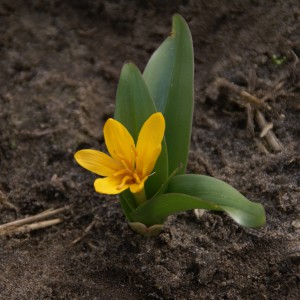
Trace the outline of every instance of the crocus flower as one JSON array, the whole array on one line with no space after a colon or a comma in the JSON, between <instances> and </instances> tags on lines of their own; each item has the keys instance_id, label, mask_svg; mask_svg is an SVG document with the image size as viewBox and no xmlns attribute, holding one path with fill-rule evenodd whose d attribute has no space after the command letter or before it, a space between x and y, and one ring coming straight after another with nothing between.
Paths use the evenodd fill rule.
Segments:
<instances>
[{"instance_id":1,"label":"crocus flower","mask_svg":"<svg viewBox=\"0 0 300 300\"><path fill-rule=\"evenodd\" d=\"M165 121L162 113L154 113L146 120L141 129L136 144L133 138L126 128L119 122L111 118L107 120L103 128L105 142L110 156L103 152L90 149L81 150L75 153L75 159L81 166L90 171L104 177L96 179L94 183L95 190L100 193L107 194L118 194L129 188L132 193L138 193L144 190L144 184L153 170L161 151L161 145L165 129Z\"/></svg>"}]
</instances>

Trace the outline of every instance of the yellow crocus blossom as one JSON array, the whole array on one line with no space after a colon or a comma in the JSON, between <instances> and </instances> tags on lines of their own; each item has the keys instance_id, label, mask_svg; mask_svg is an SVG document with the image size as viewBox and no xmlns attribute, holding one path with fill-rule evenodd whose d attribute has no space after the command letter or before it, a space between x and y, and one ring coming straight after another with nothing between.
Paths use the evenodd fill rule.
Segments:
<instances>
[{"instance_id":1,"label":"yellow crocus blossom","mask_svg":"<svg viewBox=\"0 0 300 300\"><path fill-rule=\"evenodd\" d=\"M161 152L161 144L164 136L165 126L165 121L163 115L159 112L153 114L146 120L141 129L135 146L133 138L125 127L119 122L111 118L106 121L103 129L105 142L110 156L105 153L96 150L88 149L81 150L75 153L75 158L79 165L92 172L104 177L96 179L94 183L95 190L100 193L107 194L118 194L129 188L132 193L136 194L144 190L144 184L151 173Z\"/></svg>"}]
</instances>

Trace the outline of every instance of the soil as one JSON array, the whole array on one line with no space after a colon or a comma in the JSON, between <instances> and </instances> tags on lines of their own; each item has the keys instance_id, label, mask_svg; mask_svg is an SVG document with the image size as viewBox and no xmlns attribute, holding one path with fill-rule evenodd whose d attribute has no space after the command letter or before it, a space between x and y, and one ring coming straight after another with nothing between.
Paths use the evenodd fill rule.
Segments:
<instances>
[{"instance_id":1,"label":"soil","mask_svg":"<svg viewBox=\"0 0 300 300\"><path fill-rule=\"evenodd\" d=\"M0 242L0 299L299 299L300 283L300 107L299 99L300 11L299 0L259 1L255 0L233 1L212 0L208 1L185 0L169 1L82 0L72 1L29 1L3 0L0 4L0 197L0 224L38 214L50 208L68 207L65 211L51 218L63 218L63 222L45 228L2 236ZM184 16L190 27L194 41L195 61L195 109L190 157L188 172L212 175L231 184L250 199L264 204L268 220L264 227L256 229L241 228L224 213L208 212L199 215L192 211L170 217L160 235L149 239L130 231L116 197L97 194L92 187L95 176L78 166L72 156L78 149L87 148L105 149L101 128L108 117L113 116L115 95L120 71L125 60L133 60L142 71L153 52L171 31L171 17L176 11ZM260 138L261 130L255 116L259 108L262 113L283 148L277 150L264 138ZM248 103L241 94L242 90L263 101L272 109Z\"/></svg>"}]
</instances>

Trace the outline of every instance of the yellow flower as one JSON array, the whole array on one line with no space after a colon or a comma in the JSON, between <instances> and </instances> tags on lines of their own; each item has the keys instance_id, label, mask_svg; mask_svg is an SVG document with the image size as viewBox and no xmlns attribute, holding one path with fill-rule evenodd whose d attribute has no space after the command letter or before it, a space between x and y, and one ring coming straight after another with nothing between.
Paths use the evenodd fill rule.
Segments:
<instances>
[{"instance_id":1,"label":"yellow flower","mask_svg":"<svg viewBox=\"0 0 300 300\"><path fill-rule=\"evenodd\" d=\"M126 128L119 122L111 118L105 123L103 131L106 145L110 156L100 151L89 149L81 150L75 153L75 159L83 168L106 178L99 178L95 180L94 185L96 191L105 194L118 194L129 188L132 193L140 193L144 188L144 184L150 175L161 152L161 145L165 129L165 121L162 113L154 113L144 123L139 134L136 146L132 137Z\"/></svg>"}]
</instances>

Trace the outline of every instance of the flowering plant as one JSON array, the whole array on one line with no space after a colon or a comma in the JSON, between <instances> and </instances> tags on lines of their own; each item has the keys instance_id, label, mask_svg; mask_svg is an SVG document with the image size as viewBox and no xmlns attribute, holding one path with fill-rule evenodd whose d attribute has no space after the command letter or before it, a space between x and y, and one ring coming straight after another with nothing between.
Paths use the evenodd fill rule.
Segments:
<instances>
[{"instance_id":1,"label":"flowering plant","mask_svg":"<svg viewBox=\"0 0 300 300\"><path fill-rule=\"evenodd\" d=\"M122 68L116 96L116 105L114 119L108 119L103 128L106 147L110 155L96 150L87 149L78 151L75 155L76 161L83 167L103 177L96 179L94 185L97 192L107 194L119 194L122 209L128 220L131 227L136 231L145 235L156 235L161 229L162 225L168 216L174 213L198 208L202 209L224 211L240 225L248 227L259 227L265 223L265 211L261 204L250 201L228 184L215 178L203 175L185 174L190 144L193 111L194 69L192 38L187 24L180 15L174 15L172 33L153 54L142 75L134 63L126 63Z\"/></svg>"}]
</instances>

